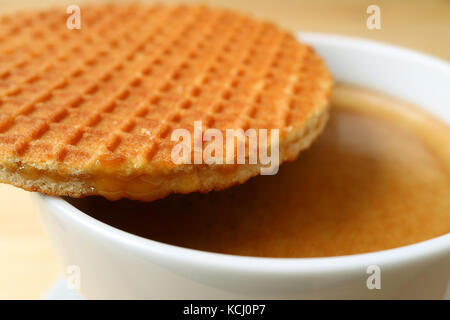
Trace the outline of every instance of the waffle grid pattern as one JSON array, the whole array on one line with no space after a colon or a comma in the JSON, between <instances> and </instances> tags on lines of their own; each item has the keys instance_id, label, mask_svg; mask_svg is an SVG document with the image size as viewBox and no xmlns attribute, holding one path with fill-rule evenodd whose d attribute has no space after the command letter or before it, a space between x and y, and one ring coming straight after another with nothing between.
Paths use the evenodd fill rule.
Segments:
<instances>
[{"instance_id":1,"label":"waffle grid pattern","mask_svg":"<svg viewBox=\"0 0 450 320\"><path fill-rule=\"evenodd\" d=\"M67 15L61 8L32 14L27 12L0 18L0 149L4 159L17 159L38 168L82 173L97 168L126 175L140 169L171 167L170 150L174 143L170 141L170 132L178 127L193 131L193 121L203 120L204 127L222 130L229 128L278 128L282 130L300 127L307 119L314 105L325 104L329 94L326 89L330 77L324 65L310 48L299 43L288 33L282 32L271 24L254 20L225 10L215 10L200 6L196 7L172 6L107 5L82 8L82 30L70 30L66 28ZM127 171L118 170L122 164Z\"/></svg>"}]
</instances>

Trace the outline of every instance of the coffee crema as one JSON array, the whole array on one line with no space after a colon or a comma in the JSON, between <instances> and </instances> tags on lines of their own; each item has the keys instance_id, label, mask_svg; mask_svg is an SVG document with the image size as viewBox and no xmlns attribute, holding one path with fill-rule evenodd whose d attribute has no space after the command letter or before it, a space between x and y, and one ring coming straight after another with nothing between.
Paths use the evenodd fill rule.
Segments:
<instances>
[{"instance_id":1,"label":"coffee crema","mask_svg":"<svg viewBox=\"0 0 450 320\"><path fill-rule=\"evenodd\" d=\"M238 255L268 257L320 257L345 255L377 251L411 244L450 233L450 128L421 111L399 101L371 91L346 84L337 84L334 89L329 123L317 141L294 162L283 164L276 176L258 176L241 185L226 190L204 194L172 195L164 199L149 203L126 200L111 202L98 196L81 199L64 198L82 211L99 220L120 229L150 239L187 248Z\"/></svg>"}]
</instances>

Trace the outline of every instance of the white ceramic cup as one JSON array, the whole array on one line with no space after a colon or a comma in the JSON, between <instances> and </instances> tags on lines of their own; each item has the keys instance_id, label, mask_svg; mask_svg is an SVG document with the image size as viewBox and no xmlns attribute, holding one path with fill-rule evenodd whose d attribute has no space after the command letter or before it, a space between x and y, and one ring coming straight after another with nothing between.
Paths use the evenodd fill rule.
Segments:
<instances>
[{"instance_id":1,"label":"white ceramic cup","mask_svg":"<svg viewBox=\"0 0 450 320\"><path fill-rule=\"evenodd\" d=\"M364 254L325 258L298 258L292 259L244 257L191 250L142 238L107 225L83 213L62 199L34 193L33 197L47 230L63 259L65 266L78 266L80 273L80 291L85 298L126 298L175 299L282 298L336 298L340 299L363 298L444 298L450 277L450 234L419 243L394 249ZM450 65L443 61L412 51L370 41L330 35L303 33L299 35L303 41L310 43L325 60L337 81L343 81L378 90L420 106L450 124ZM368 289L367 282L371 265L379 266L381 273L381 289Z\"/></svg>"}]
</instances>

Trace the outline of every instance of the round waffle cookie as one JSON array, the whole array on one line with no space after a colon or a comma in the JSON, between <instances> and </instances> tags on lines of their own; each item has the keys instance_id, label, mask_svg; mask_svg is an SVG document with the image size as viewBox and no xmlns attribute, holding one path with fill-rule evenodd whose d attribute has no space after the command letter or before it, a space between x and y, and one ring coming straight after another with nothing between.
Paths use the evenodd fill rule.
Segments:
<instances>
[{"instance_id":1,"label":"round waffle cookie","mask_svg":"<svg viewBox=\"0 0 450 320\"><path fill-rule=\"evenodd\" d=\"M299 152L309 146L325 126L332 79L324 64L311 48L298 42L292 35L267 22L259 21L231 11L195 6L102 5L81 7L80 29L67 27L68 15L65 8L38 12L23 12L0 18L0 181L26 189L52 195L66 195L74 197L100 195L112 200L124 197L146 201L157 199L172 193L204 192L221 189L243 182L259 173L263 164L175 163L170 154L177 143L170 134L180 127L193 133L194 121L202 121L202 129L213 128L223 132L227 129L279 129L279 163L296 158Z\"/></svg>"}]
</instances>

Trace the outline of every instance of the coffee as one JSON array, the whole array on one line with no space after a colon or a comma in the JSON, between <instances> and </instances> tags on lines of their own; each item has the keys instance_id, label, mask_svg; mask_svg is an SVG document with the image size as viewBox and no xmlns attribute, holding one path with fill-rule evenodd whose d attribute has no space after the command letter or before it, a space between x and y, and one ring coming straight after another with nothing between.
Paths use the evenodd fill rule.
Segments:
<instances>
[{"instance_id":1,"label":"coffee","mask_svg":"<svg viewBox=\"0 0 450 320\"><path fill-rule=\"evenodd\" d=\"M256 177L241 185L222 191L205 194L173 195L168 198L149 203L126 200L111 202L102 198L66 199L80 210L105 223L140 236L174 245L208 251L238 255L272 257L319 257L345 255L383 250L423 241L450 232L450 129L426 114L406 104L374 92L344 84L337 84L334 90L330 120L324 132L309 150L304 151L295 162L282 164L277 175Z\"/></svg>"}]
</instances>

